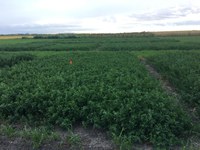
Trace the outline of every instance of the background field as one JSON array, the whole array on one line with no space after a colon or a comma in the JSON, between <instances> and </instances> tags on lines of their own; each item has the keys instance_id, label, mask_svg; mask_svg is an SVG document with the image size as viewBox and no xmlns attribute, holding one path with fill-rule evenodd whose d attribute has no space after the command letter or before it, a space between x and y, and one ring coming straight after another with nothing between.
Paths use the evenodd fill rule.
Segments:
<instances>
[{"instance_id":1,"label":"background field","mask_svg":"<svg viewBox=\"0 0 200 150\"><path fill-rule=\"evenodd\" d=\"M83 125L105 130L118 145L125 143L126 147L131 143L147 143L159 147L170 147L174 145L184 145L191 146L192 141L187 137L194 137L198 140L200 128L199 119L200 97L199 93L200 89L200 36L176 36L169 36L153 35L149 33L142 33L135 35L128 34L106 35L38 35L30 39L8 39L0 40L0 99L0 113L1 119L10 124L27 124L35 127L43 125L48 127L57 126L67 129L69 129L78 123ZM145 67L143 60L144 60L158 71L162 75L163 79L169 81L177 93L180 97L173 96L162 89L161 82L149 73ZM73 64L69 64L69 59L73 59ZM195 148L199 148L198 142Z\"/></svg>"},{"instance_id":2,"label":"background field","mask_svg":"<svg viewBox=\"0 0 200 150\"><path fill-rule=\"evenodd\" d=\"M196 35L186 36L175 35L171 36L154 35L147 33L133 35L125 34L113 34L103 35L99 34L95 35L61 35L35 35L32 40L28 38L20 39L14 39L0 40L0 51L82 51L80 50L89 51L122 51L120 50L127 51L150 50L196 50L200 49L200 36Z\"/></svg>"}]
</instances>

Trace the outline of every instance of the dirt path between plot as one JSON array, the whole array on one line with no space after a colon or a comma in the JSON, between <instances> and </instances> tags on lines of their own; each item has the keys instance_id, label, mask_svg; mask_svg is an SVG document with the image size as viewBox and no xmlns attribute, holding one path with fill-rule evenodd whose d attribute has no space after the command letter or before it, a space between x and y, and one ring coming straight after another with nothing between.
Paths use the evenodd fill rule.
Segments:
<instances>
[{"instance_id":1,"label":"dirt path between plot","mask_svg":"<svg viewBox=\"0 0 200 150\"><path fill-rule=\"evenodd\" d=\"M199 122L199 120L197 116L195 115L194 110L195 109L191 109L186 106L182 102L178 101L181 99L181 96L176 92L175 87L173 87L166 79L162 79L164 78L158 73L154 67L149 64L148 64L147 60L143 57L138 58L145 67L150 74L151 75L158 80L159 80L163 89L164 90L170 95L174 96L176 101L174 102L177 102L190 116L192 120L192 121L197 122Z\"/></svg>"},{"instance_id":2,"label":"dirt path between plot","mask_svg":"<svg viewBox=\"0 0 200 150\"><path fill-rule=\"evenodd\" d=\"M161 75L157 72L155 68L148 64L146 59L143 57L139 58L140 60L144 65L149 73L155 78L160 81L162 87L167 93L176 97L179 97L178 93L175 91L175 89L167 80L163 79Z\"/></svg>"},{"instance_id":3,"label":"dirt path between plot","mask_svg":"<svg viewBox=\"0 0 200 150\"><path fill-rule=\"evenodd\" d=\"M189 108L184 104L181 101L180 103L181 96L176 92L175 87L173 87L166 79L162 79L164 78L158 73L154 67L149 64L148 64L147 60L143 57L138 58L145 67L150 74L151 75L155 78L160 81L163 91L164 90L170 95L174 97L175 98L175 102L182 107L185 112L188 113L193 123L198 124L199 124L199 120L197 116L195 115L194 110ZM200 148L200 141L199 137L192 137L188 140L192 143L192 145L195 150L197 149L199 150Z\"/></svg>"}]
</instances>

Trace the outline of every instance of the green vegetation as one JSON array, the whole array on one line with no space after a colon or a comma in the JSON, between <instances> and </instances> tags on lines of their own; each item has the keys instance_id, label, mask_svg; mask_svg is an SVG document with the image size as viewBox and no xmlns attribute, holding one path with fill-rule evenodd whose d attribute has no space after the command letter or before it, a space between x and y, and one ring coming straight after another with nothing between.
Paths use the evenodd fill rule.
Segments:
<instances>
[{"instance_id":1,"label":"green vegetation","mask_svg":"<svg viewBox=\"0 0 200 150\"><path fill-rule=\"evenodd\" d=\"M180 36L176 35L170 36L158 36L146 32L135 35L129 34L101 34L91 35L87 34L69 35L62 34L58 35L36 35L31 39L8 39L0 40L0 119L16 124L31 125L32 129L24 129L18 133L10 124L5 126L1 122L0 135L7 136L11 138L17 136L29 139L33 142L34 148L37 148L46 141L59 138L46 128L57 126L67 129L71 129L78 123L82 123L83 126L91 126L107 131L119 149L130 149L134 142L151 144L158 147L168 147L173 145L182 144L187 141L186 148L190 147L190 142L187 138L194 135L195 131L199 133L200 125L194 123L186 110L177 102L176 97L170 96L161 87L160 82L151 76L139 59L145 57L148 63L155 67L161 75L173 85L181 96L180 100L199 117L200 115L200 97L199 93L200 89L200 51L200 36ZM80 137L72 133L65 139L72 148L82 148ZM42 128L34 128L41 125L46 127ZM71 58L73 63L69 64Z\"/></svg>"},{"instance_id":2,"label":"green vegetation","mask_svg":"<svg viewBox=\"0 0 200 150\"><path fill-rule=\"evenodd\" d=\"M34 56L30 54L24 53L25 54L21 53L19 54L7 53L0 53L1 54L0 57L0 68L3 67L9 66L7 67L13 66L13 65L23 61L27 61L35 59L34 58Z\"/></svg>"},{"instance_id":3,"label":"green vegetation","mask_svg":"<svg viewBox=\"0 0 200 150\"><path fill-rule=\"evenodd\" d=\"M8 136L10 138L15 136L16 134L15 129L10 125L5 125L1 124L0 129L0 135Z\"/></svg>"},{"instance_id":4,"label":"green vegetation","mask_svg":"<svg viewBox=\"0 0 200 150\"><path fill-rule=\"evenodd\" d=\"M54 141L60 139L60 135L59 135L55 132L53 132L48 129L44 127L36 128L29 128L25 127L22 129L18 129L14 127L13 126L6 123L7 124L1 124L0 127L0 135L6 136L10 138L12 138L19 137L24 138L31 141L35 150L36 147L36 149L40 147L43 143L50 141Z\"/></svg>"},{"instance_id":5,"label":"green vegetation","mask_svg":"<svg viewBox=\"0 0 200 150\"><path fill-rule=\"evenodd\" d=\"M199 115L197 115L200 119L200 53L188 52L166 52L168 53L163 53L159 55L149 57L148 59L150 63L152 63L156 68L162 75L164 78L168 79L173 86L177 88L176 89L181 95L183 100L189 105L191 109Z\"/></svg>"},{"instance_id":6,"label":"green vegetation","mask_svg":"<svg viewBox=\"0 0 200 150\"><path fill-rule=\"evenodd\" d=\"M36 35L32 38L37 39L64 39L73 38L77 38L79 37L74 34L69 34L71 35L67 34L61 34L49 35L45 35L41 34L43 35Z\"/></svg>"},{"instance_id":7,"label":"green vegetation","mask_svg":"<svg viewBox=\"0 0 200 150\"><path fill-rule=\"evenodd\" d=\"M82 147L81 138L77 135L70 131L68 136L66 136L66 140L69 144L71 149L77 149L82 150L83 148Z\"/></svg>"},{"instance_id":8,"label":"green vegetation","mask_svg":"<svg viewBox=\"0 0 200 150\"><path fill-rule=\"evenodd\" d=\"M200 49L200 36L171 36L148 36L144 34L143 36L131 36L122 34L121 36L110 35L106 36L94 35L69 35L65 36L65 35L60 36L56 35L52 35L49 37L44 36L44 38L38 39L39 38L29 39L16 39L0 40L0 51L61 51L65 50L66 51L70 50L81 51L92 51L96 50L101 51L118 51L123 50L127 51L144 50L193 50Z\"/></svg>"},{"instance_id":9,"label":"green vegetation","mask_svg":"<svg viewBox=\"0 0 200 150\"><path fill-rule=\"evenodd\" d=\"M33 148L39 148L44 142L58 140L60 138L58 134L50 131L50 130L47 129L43 127L44 128L34 128L36 129L28 128L28 129L26 128L23 130L17 132L19 135L18 136L28 139L30 139L31 140L33 144Z\"/></svg>"},{"instance_id":10,"label":"green vegetation","mask_svg":"<svg viewBox=\"0 0 200 150\"><path fill-rule=\"evenodd\" d=\"M119 150L130 150L132 146L132 143L131 138L125 137L127 136L122 136L122 134L124 130L125 129L122 129L119 135L117 135L113 133L112 136L114 142L119 148Z\"/></svg>"},{"instance_id":11,"label":"green vegetation","mask_svg":"<svg viewBox=\"0 0 200 150\"><path fill-rule=\"evenodd\" d=\"M158 81L149 76L148 73L140 63L136 56L132 55L128 52L76 52L72 53L66 53L66 55L57 55L45 57L42 59L37 59L26 63L21 63L9 70L3 70L0 77L1 81L0 89L0 115L6 119L12 121L16 121L20 120L32 124L43 124L58 125L64 128L69 128L78 121L88 125L92 125L97 128L102 128L109 131L114 135L126 138L134 142L149 142L158 145L169 145L177 143L186 133L190 131L191 125L189 118L161 88ZM69 65L69 58L73 58L73 64Z\"/></svg>"}]
</instances>

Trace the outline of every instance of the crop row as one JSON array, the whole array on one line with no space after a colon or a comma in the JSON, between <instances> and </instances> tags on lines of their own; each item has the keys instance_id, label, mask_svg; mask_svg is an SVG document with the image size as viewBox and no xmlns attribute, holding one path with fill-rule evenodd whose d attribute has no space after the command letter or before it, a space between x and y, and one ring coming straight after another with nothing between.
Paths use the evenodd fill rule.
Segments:
<instances>
[{"instance_id":1,"label":"crop row","mask_svg":"<svg viewBox=\"0 0 200 150\"><path fill-rule=\"evenodd\" d=\"M86 125L91 125L95 127L107 130L113 135L126 137L133 142L149 142L155 144L170 145L180 141L180 137L184 136L191 128L191 124L189 118L173 100L173 98L167 95L162 89L158 81L152 78L135 56L127 52L77 52L69 53L65 55L57 55L27 62L23 62L8 69L2 70L0 76L0 116L11 121L24 121L28 123L52 125L57 125L65 128L69 128L79 121ZM73 62L69 64L71 57Z\"/></svg>"}]
</instances>

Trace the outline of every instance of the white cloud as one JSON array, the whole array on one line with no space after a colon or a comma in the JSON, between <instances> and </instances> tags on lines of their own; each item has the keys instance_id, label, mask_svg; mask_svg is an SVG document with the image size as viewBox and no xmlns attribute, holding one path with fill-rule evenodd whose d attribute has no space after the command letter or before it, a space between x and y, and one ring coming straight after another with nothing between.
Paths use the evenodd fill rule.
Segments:
<instances>
[{"instance_id":1,"label":"white cloud","mask_svg":"<svg viewBox=\"0 0 200 150\"><path fill-rule=\"evenodd\" d=\"M1 11L0 16L0 33L24 33L31 32L29 33L42 32L50 33L61 32L126 32L141 31L164 30L177 30L200 29L199 21L200 15L200 0L153 0L149 1L143 0L76 0L5 0L7 1L0 0L0 7Z\"/></svg>"}]
</instances>

